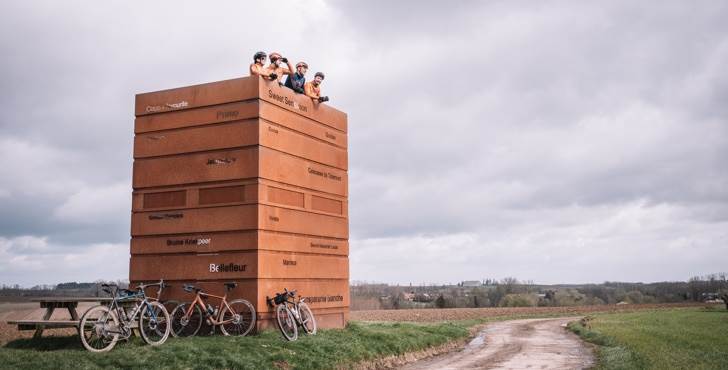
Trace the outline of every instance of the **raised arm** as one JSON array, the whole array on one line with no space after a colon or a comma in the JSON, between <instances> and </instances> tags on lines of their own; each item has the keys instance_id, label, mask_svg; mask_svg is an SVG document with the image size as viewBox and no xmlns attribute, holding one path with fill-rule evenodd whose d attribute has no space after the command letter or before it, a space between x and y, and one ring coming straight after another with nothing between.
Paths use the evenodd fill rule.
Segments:
<instances>
[{"instance_id":1,"label":"raised arm","mask_svg":"<svg viewBox=\"0 0 728 370\"><path fill-rule=\"evenodd\" d=\"M261 76L266 79L272 80L276 79L277 75L270 70L266 68L255 63L254 63L250 65L250 72L251 76L253 75L257 75Z\"/></svg>"},{"instance_id":2,"label":"raised arm","mask_svg":"<svg viewBox=\"0 0 728 370\"><path fill-rule=\"evenodd\" d=\"M295 70L290 62L287 58L283 58L282 60L286 63L287 67L287 69L285 68L281 69L283 70L282 73L285 74L292 75Z\"/></svg>"}]
</instances>

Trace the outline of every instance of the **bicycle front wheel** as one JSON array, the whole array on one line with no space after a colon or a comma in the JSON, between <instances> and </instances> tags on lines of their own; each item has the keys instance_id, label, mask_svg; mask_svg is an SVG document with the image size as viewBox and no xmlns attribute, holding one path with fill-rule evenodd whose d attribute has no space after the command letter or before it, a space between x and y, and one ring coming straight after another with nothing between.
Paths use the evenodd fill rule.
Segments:
<instances>
[{"instance_id":1,"label":"bicycle front wheel","mask_svg":"<svg viewBox=\"0 0 728 370\"><path fill-rule=\"evenodd\" d=\"M252 330L256 322L256 313L254 307L249 301L243 299L239 299L228 302L229 310L227 306L223 307L220 317L223 324L220 325L221 332L225 335L230 335L245 336Z\"/></svg>"},{"instance_id":2,"label":"bicycle front wheel","mask_svg":"<svg viewBox=\"0 0 728 370\"><path fill-rule=\"evenodd\" d=\"M163 344L169 336L171 327L169 314L165 307L160 303L155 301L156 302L149 302L142 311L139 321L139 326L142 339L148 344L154 346Z\"/></svg>"},{"instance_id":3,"label":"bicycle front wheel","mask_svg":"<svg viewBox=\"0 0 728 370\"><path fill-rule=\"evenodd\" d=\"M303 327L304 331L308 334L315 335L317 331L317 326L315 318L312 312L306 303L302 302L298 304L298 309L300 316L300 322Z\"/></svg>"},{"instance_id":4,"label":"bicycle front wheel","mask_svg":"<svg viewBox=\"0 0 728 370\"><path fill-rule=\"evenodd\" d=\"M276 307L276 317L279 329L286 339L290 341L295 341L298 337L298 331L296 322L293 314L286 304L281 304Z\"/></svg>"},{"instance_id":5,"label":"bicycle front wheel","mask_svg":"<svg viewBox=\"0 0 728 370\"><path fill-rule=\"evenodd\" d=\"M82 344L88 351L95 352L101 352L110 351L115 345L119 336L119 321L115 314L105 306L95 306L85 312L80 321L80 327L79 331Z\"/></svg>"},{"instance_id":6,"label":"bicycle front wheel","mask_svg":"<svg viewBox=\"0 0 728 370\"><path fill-rule=\"evenodd\" d=\"M172 335L176 337L182 337L195 336L201 328L203 319L201 310L198 305L194 305L189 316L186 315L190 303L181 303L173 311L171 315L172 325Z\"/></svg>"}]
</instances>

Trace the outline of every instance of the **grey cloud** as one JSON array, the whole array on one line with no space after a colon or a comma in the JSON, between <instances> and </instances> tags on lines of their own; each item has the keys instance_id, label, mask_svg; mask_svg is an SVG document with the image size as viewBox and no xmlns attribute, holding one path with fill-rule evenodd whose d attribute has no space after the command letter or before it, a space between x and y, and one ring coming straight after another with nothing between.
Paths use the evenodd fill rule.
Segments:
<instances>
[{"instance_id":1,"label":"grey cloud","mask_svg":"<svg viewBox=\"0 0 728 370\"><path fill-rule=\"evenodd\" d=\"M194 2L108 3L78 2L4 2L0 7L0 84L0 140L7 149L23 142L23 151L0 152L5 175L0 180L0 237L35 236L58 248L77 251L103 242L125 244L129 233L129 202L124 203L123 184L130 184L134 93L246 75L251 52L278 50L328 73L324 88L335 106L349 113L352 277L366 281L382 275L393 281L417 271L391 267L376 257L378 248L392 244L401 259L418 251L418 242L428 245L428 259L449 258L451 267L436 278L455 281L459 270L480 274L467 263L477 260L482 268L536 280L559 280L552 270L606 259L611 263L593 276L588 269L576 269L563 278L579 281L598 279L685 279L689 269L710 271L717 262L727 262L719 247L726 237L718 231L728 217L728 176L723 159L728 157L728 78L723 71L728 61L728 6L724 2L596 3L575 2L361 2L289 3L301 17L261 17L281 10L278 4L251 6L225 1L208 8ZM667 227L651 229L636 237L628 233L629 223L608 222L623 214L664 219ZM676 266L672 273L648 265L666 262L648 252L667 244L679 246L665 256L677 259L690 253L691 268ZM114 193L114 201L103 210L92 210L81 199ZM682 241L696 239L700 256L688 251ZM625 256L609 256L615 244ZM644 272L636 273L640 258L646 266ZM594 229L614 236L590 234Z\"/></svg>"}]
</instances>

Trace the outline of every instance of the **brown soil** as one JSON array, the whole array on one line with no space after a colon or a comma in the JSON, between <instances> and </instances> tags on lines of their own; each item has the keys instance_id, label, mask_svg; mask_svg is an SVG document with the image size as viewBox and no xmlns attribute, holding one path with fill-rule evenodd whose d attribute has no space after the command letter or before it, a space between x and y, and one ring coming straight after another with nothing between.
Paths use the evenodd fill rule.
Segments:
<instances>
[{"instance_id":1,"label":"brown soil","mask_svg":"<svg viewBox=\"0 0 728 370\"><path fill-rule=\"evenodd\" d=\"M30 338L34 335L34 330L22 331L17 330L17 325L6 324L10 320L40 320L43 316L46 310L39 308L38 302L29 302L25 303L0 303L0 346L15 339ZM43 332L43 337L58 336L66 336L78 334L74 328L64 328L62 329L48 329ZM55 320L70 320L70 313L65 309L56 309L51 318ZM77 309L78 314L81 315L89 308L95 304L92 303L80 303Z\"/></svg>"},{"instance_id":2,"label":"brown soil","mask_svg":"<svg viewBox=\"0 0 728 370\"><path fill-rule=\"evenodd\" d=\"M532 315L576 316L599 312L623 312L639 310L670 309L682 307L703 307L703 303L682 303L678 304L651 304L617 305L580 306L570 307L526 307L510 308L506 307L498 308L470 308L436 309L390 310L350 311L350 319L354 321L382 321L405 322L432 322L477 319L492 317L508 317Z\"/></svg>"},{"instance_id":3,"label":"brown soil","mask_svg":"<svg viewBox=\"0 0 728 370\"><path fill-rule=\"evenodd\" d=\"M578 337L564 328L568 322L578 320L579 316L563 318L513 320L494 323L489 325L483 330L461 351L411 363L401 369L439 370L444 369L583 369L594 365L593 354L581 341Z\"/></svg>"}]
</instances>

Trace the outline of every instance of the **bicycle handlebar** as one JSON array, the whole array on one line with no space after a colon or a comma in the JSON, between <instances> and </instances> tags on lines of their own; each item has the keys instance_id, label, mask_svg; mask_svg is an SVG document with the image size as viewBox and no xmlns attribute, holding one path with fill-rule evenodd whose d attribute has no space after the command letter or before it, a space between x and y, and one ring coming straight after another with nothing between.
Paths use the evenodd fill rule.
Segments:
<instances>
[{"instance_id":1,"label":"bicycle handlebar","mask_svg":"<svg viewBox=\"0 0 728 370\"><path fill-rule=\"evenodd\" d=\"M160 281L156 283L144 284L139 284L137 287L137 289L143 290L147 288L148 287L154 286L158 286L160 287L160 291L166 287L170 286L166 284L163 279L160 279Z\"/></svg>"},{"instance_id":2,"label":"bicycle handlebar","mask_svg":"<svg viewBox=\"0 0 728 370\"><path fill-rule=\"evenodd\" d=\"M271 305L274 306L277 304L281 304L285 301L290 302L287 298L295 298L296 294L297 294L297 290L288 291L286 287L282 293L275 293L275 296L272 298L266 296L266 302Z\"/></svg>"}]
</instances>

